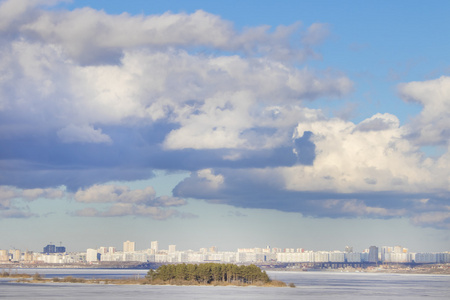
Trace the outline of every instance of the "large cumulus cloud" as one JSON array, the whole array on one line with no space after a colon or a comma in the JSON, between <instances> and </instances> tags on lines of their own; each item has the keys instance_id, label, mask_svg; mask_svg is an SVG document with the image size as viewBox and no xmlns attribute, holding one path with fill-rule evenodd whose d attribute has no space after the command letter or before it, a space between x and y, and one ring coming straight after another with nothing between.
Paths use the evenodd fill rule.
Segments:
<instances>
[{"instance_id":1,"label":"large cumulus cloud","mask_svg":"<svg viewBox=\"0 0 450 300\"><path fill-rule=\"evenodd\" d=\"M0 6L0 15L4 16L0 25L0 65L2 72L0 79L0 139L2 144L0 162L4 171L0 177L2 184L26 188L66 186L71 192L97 184L115 180L129 181L150 178L152 169L194 169L227 165L290 165L296 161L290 150L290 137L297 120L321 113L301 107L303 102L322 97L339 97L352 90L352 82L342 74L294 67L292 63L316 56L312 47L326 35L326 25L317 24L305 29L299 23L272 30L266 26L237 31L231 23L207 12L199 11L192 14L166 14L155 16L108 15L104 12L86 8L70 11L45 9L58 1L25 1L3 1Z\"/></svg>"},{"instance_id":2,"label":"large cumulus cloud","mask_svg":"<svg viewBox=\"0 0 450 300\"><path fill-rule=\"evenodd\" d=\"M335 70L319 70L301 65L311 59L321 58L314 48L329 35L328 25L316 23L304 28L300 23L274 28L262 26L238 30L228 21L207 12L133 16L128 14L114 15L88 8L71 11L45 8L58 1L0 1L0 158L2 194L9 195L13 189L27 192L1 198L2 216L33 216L24 205L27 195L64 186L79 204L87 206L74 215L98 217L135 215L160 219L184 215L172 207L184 204L185 198L190 197L242 207L265 208L299 212L313 217L369 217L373 218L410 217L413 224L448 228L449 171L450 159L448 148L450 127L448 120L449 79L445 77L430 81L406 83L398 87L400 96L407 101L416 101L423 105L423 111L408 124L401 125L396 116L388 113L378 113L357 124L325 115L320 109L306 108L315 99L346 97L353 89L352 80ZM152 189L133 190L107 182L130 181L152 178L154 169L191 171L192 175L175 188L174 196L156 197ZM440 157L428 158L419 150L422 145L439 145L447 150Z\"/></svg>"},{"instance_id":3,"label":"large cumulus cloud","mask_svg":"<svg viewBox=\"0 0 450 300\"><path fill-rule=\"evenodd\" d=\"M450 166L449 152L436 159L426 157L414 141L406 138L409 132L409 126L400 126L400 121L394 116L388 113L375 115L357 124L339 119L323 119L298 124L293 137L294 142L306 135L314 147L315 158L311 164L301 164L272 168L258 168L234 170L226 169L205 170L193 174L178 185L174 191L175 195L205 199L211 202L225 203L241 207L274 209L299 212L306 216L319 217L361 217L380 218L407 217L416 225L446 229L450 228L449 206L450 190L449 170ZM210 175L204 177L205 172Z\"/></svg>"}]
</instances>

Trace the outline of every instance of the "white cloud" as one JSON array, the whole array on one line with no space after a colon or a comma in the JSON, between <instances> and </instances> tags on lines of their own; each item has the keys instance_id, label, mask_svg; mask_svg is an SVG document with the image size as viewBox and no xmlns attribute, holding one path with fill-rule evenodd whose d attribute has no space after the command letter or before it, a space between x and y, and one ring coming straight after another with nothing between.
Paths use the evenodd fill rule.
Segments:
<instances>
[{"instance_id":1,"label":"white cloud","mask_svg":"<svg viewBox=\"0 0 450 300\"><path fill-rule=\"evenodd\" d=\"M167 149L181 149L185 148L202 149L235 148L269 148L289 144L289 132L306 111L296 105L306 99L314 99L321 96L330 95L340 96L349 92L352 87L352 82L345 77L332 77L326 74L323 78L307 70L300 71L278 63L268 62L264 60L247 60L236 57L223 57L209 60L207 65L201 66L199 61L191 65L191 72L200 66L206 76L195 77L198 87L204 87L200 98L202 102L193 106L179 106L174 111L176 115L174 120L180 124L181 128L172 131L165 140L164 145ZM275 129L275 133L269 137L259 134L255 140L246 135L246 131L260 127ZM178 99L182 99L194 90L187 91L182 90ZM192 86L191 82L187 84L177 84L177 86ZM193 100L199 97L192 95Z\"/></svg>"},{"instance_id":2,"label":"white cloud","mask_svg":"<svg viewBox=\"0 0 450 300\"><path fill-rule=\"evenodd\" d=\"M80 189L75 193L74 198L76 201L86 203L106 203L110 202L112 203L116 202L129 203L142 203L154 200L156 194L154 189L151 187L146 187L145 189L141 189L131 190L128 186L105 185L94 185L84 190Z\"/></svg>"},{"instance_id":3,"label":"white cloud","mask_svg":"<svg viewBox=\"0 0 450 300\"><path fill-rule=\"evenodd\" d=\"M199 149L276 147L289 141L286 129L291 130L296 122L291 111L303 101L323 97L339 97L348 93L352 88L352 83L345 75L301 69L292 66L289 59L303 59L308 56L302 47L291 43L291 39L302 29L299 23L288 26L281 26L272 31L267 25L237 32L229 22L215 15L200 11L190 14L165 14L158 16L111 15L89 8L66 11L62 10L48 11L41 9L42 4L51 5L52 1L20 1L16 7L11 0L0 6L0 14L9 16L0 32L0 66L3 71L0 77L0 110L10 117L0 124L0 137L56 134L65 143L113 143L112 138L101 129L111 125L140 126L163 120L181 126L169 134L163 144L168 149ZM284 124L274 118L266 117L267 108L275 105L290 118L284 118ZM276 133L270 136L250 134L246 132L261 126L275 129ZM313 24L306 35L321 36L325 27L320 24ZM203 47L214 54L199 54L192 51L192 47ZM231 51L234 55L221 55L222 50Z\"/></svg>"},{"instance_id":4,"label":"white cloud","mask_svg":"<svg viewBox=\"0 0 450 300\"><path fill-rule=\"evenodd\" d=\"M18 194L17 190L12 187L8 186L0 186L0 200L7 201L11 199L15 198L19 195Z\"/></svg>"},{"instance_id":5,"label":"white cloud","mask_svg":"<svg viewBox=\"0 0 450 300\"><path fill-rule=\"evenodd\" d=\"M212 172L214 171L210 169L205 169L197 171L197 174L198 178L205 179L208 184L211 188L216 189L220 188L224 183L224 176L220 174L216 175Z\"/></svg>"},{"instance_id":6,"label":"white cloud","mask_svg":"<svg viewBox=\"0 0 450 300\"><path fill-rule=\"evenodd\" d=\"M356 130L363 131L380 131L399 128L400 124L400 123L397 117L391 114L386 113L384 114L377 113L377 114L361 122L356 126Z\"/></svg>"},{"instance_id":7,"label":"white cloud","mask_svg":"<svg viewBox=\"0 0 450 300\"><path fill-rule=\"evenodd\" d=\"M450 77L444 76L437 79L420 82L411 82L402 84L398 86L399 94L405 101L412 102L417 102L423 106L421 113L408 126L408 132L415 141L422 145L432 145L441 144L448 145L450 138Z\"/></svg>"},{"instance_id":8,"label":"white cloud","mask_svg":"<svg viewBox=\"0 0 450 300\"><path fill-rule=\"evenodd\" d=\"M302 38L302 42L308 45L316 45L321 43L328 37L330 33L328 24L318 23L313 23L307 30L304 34Z\"/></svg>"},{"instance_id":9,"label":"white cloud","mask_svg":"<svg viewBox=\"0 0 450 300\"><path fill-rule=\"evenodd\" d=\"M40 188L26 189L20 189L10 186L0 186L0 200L8 201L16 199L22 199L30 201L33 201L39 198L55 199L65 197L65 191L61 188L56 189L52 188L48 188L44 189Z\"/></svg>"},{"instance_id":10,"label":"white cloud","mask_svg":"<svg viewBox=\"0 0 450 300\"><path fill-rule=\"evenodd\" d=\"M88 217L114 217L131 216L129 215L135 216L150 217L157 220L163 220L169 218L173 216L178 216L179 214L176 210L170 209L161 209L157 207L149 207L141 205L134 205L127 203L116 203L110 207L106 210L102 211L94 208L86 208L75 212L75 216Z\"/></svg>"},{"instance_id":11,"label":"white cloud","mask_svg":"<svg viewBox=\"0 0 450 300\"><path fill-rule=\"evenodd\" d=\"M294 60L301 61L318 56L309 47L303 48L291 45L291 37L304 33L303 38L308 46L321 41L327 35L326 24L315 24L303 31L300 22L289 26L279 26L273 30L270 26L251 27L239 32L234 29L232 23L215 15L199 10L191 14L180 13L174 14L168 12L164 14L147 16L143 15L132 16L126 13L118 15L112 15L86 7L72 11L57 10L53 11L45 11L40 9L41 4L50 5L58 1L34 1L12 0L4 2L0 8L1 21L0 30L22 34L33 39L53 44L63 45L66 53L74 59L83 63L94 63L117 60L123 49L146 47L157 49L166 49L170 47L187 47L196 46L228 51L236 51L248 55L254 55L261 54L272 59L283 60Z\"/></svg>"},{"instance_id":12,"label":"white cloud","mask_svg":"<svg viewBox=\"0 0 450 300\"><path fill-rule=\"evenodd\" d=\"M437 162L424 156L419 149L403 137L405 130L400 126L396 117L389 114L378 114L357 125L351 122L335 119L299 124L294 137L302 136L305 131L313 132L312 140L315 145L316 156L312 166L304 166L300 165L281 169L285 179L287 189L302 191L319 191L323 190L341 193L349 193L373 191L388 191L417 192L432 191L436 189L443 189L448 191L447 178L435 170L442 166L437 166Z\"/></svg>"},{"instance_id":13,"label":"white cloud","mask_svg":"<svg viewBox=\"0 0 450 300\"><path fill-rule=\"evenodd\" d=\"M292 116L298 123L292 138L296 147L300 147L300 151L294 148L298 155L315 153L311 164L280 167L230 169L206 169L205 176L194 174L175 188L176 193L188 197L195 197L218 203L226 203L240 207L250 207L273 208L285 211L297 211L307 215L318 217L356 217L381 218L410 217L413 224L438 228L447 229L449 221L447 204L450 194L450 146L446 137L448 114L447 78L442 77L438 80L406 84L400 87L403 97L412 97L424 105L424 110L414 121L401 126L398 117L388 113L378 113L357 124L337 118L327 118L318 110L307 110L297 106ZM438 157L427 157L421 150L420 143L429 143L422 134L433 128L437 130L429 132L434 142L443 144L444 153ZM266 107L266 115L271 115L275 121L277 116L283 113L286 107L274 105ZM209 175L220 172L223 183L214 188L205 178ZM239 197L240 193L250 188L256 194L248 197ZM415 131L424 129L421 133L414 136ZM280 123L276 128L284 128ZM276 198L278 193L281 199Z\"/></svg>"},{"instance_id":14,"label":"white cloud","mask_svg":"<svg viewBox=\"0 0 450 300\"><path fill-rule=\"evenodd\" d=\"M14 26L17 26L26 19L33 19L35 16L35 11L36 7L44 5L51 6L64 0L10 0L8 1L2 1L0 4L0 31L5 31L9 29Z\"/></svg>"},{"instance_id":15,"label":"white cloud","mask_svg":"<svg viewBox=\"0 0 450 300\"><path fill-rule=\"evenodd\" d=\"M84 190L80 189L75 193L74 198L76 201L86 203L94 203L113 202L117 202L120 195L129 191L129 188L125 186L105 185L94 185L89 188ZM152 196L154 196L154 192Z\"/></svg>"},{"instance_id":16,"label":"white cloud","mask_svg":"<svg viewBox=\"0 0 450 300\"><path fill-rule=\"evenodd\" d=\"M10 186L6 186L2 185L0 188L0 218L25 218L34 217L38 215L33 213L32 214L29 207L23 204L24 201L32 201L36 200L40 198L53 199L62 199L65 195L65 190L61 188L57 189L51 188L41 189L43 188L25 189L20 189Z\"/></svg>"},{"instance_id":17,"label":"white cloud","mask_svg":"<svg viewBox=\"0 0 450 300\"><path fill-rule=\"evenodd\" d=\"M48 188L46 189L36 188L34 189L26 189L22 191L22 197L23 197L29 200L34 200L38 198L55 199L61 198L64 197L65 193L64 191L60 189L56 189Z\"/></svg>"},{"instance_id":18,"label":"white cloud","mask_svg":"<svg viewBox=\"0 0 450 300\"><path fill-rule=\"evenodd\" d=\"M407 214L407 209L390 209L382 207L368 206L363 201L355 199L349 200L327 200L323 201L322 206L325 209L334 211L335 214L349 215L353 217L370 217L374 218L397 217L401 217Z\"/></svg>"},{"instance_id":19,"label":"white cloud","mask_svg":"<svg viewBox=\"0 0 450 300\"><path fill-rule=\"evenodd\" d=\"M411 218L411 222L416 225L420 226L427 227L431 226L436 227L443 229L450 229L450 207L446 206L448 208L443 211L431 212L427 212L419 214Z\"/></svg>"},{"instance_id":20,"label":"white cloud","mask_svg":"<svg viewBox=\"0 0 450 300\"><path fill-rule=\"evenodd\" d=\"M65 143L77 143L75 142L84 143L105 143L109 144L113 142L108 135L102 133L102 129L95 129L91 126L88 125L78 126L70 124L57 132L58 137Z\"/></svg>"},{"instance_id":21,"label":"white cloud","mask_svg":"<svg viewBox=\"0 0 450 300\"><path fill-rule=\"evenodd\" d=\"M311 47L320 43L330 34L326 24L314 24L302 31L301 23L273 28L262 26L236 31L231 23L215 15L200 11L190 14L166 14L155 16L112 15L88 8L71 11L46 11L39 8L54 1L3 1L0 6L0 133L1 141L18 139L15 150L31 137L51 142L45 150L64 151L72 147L63 143L96 144L108 144L112 151L124 146L113 140L121 130L143 129L130 140L139 144L125 144L131 154L149 153L145 161L156 160L162 152L170 158L186 153L182 149L200 150L194 156L220 149L210 156L223 161L205 161L186 183L193 190L200 190L215 200L233 183L232 171L226 174L213 170L211 165L236 166L240 160L251 156L253 150L261 151L292 147L292 132L295 128L294 139L303 137L305 132L312 132L311 138L296 146L310 151L296 151L297 155L310 154L312 164L236 171L243 177L252 176L254 186L271 184L288 192L328 193L348 196L345 201L323 202L348 215L386 217L401 215L405 211L366 203L359 199L352 200L351 194L379 192L410 193L425 193L431 200L423 205L433 205L433 195L448 195L450 184L450 145L450 78L444 77L431 81L406 83L399 86L399 93L407 101L418 101L424 108L420 115L409 124L402 126L395 115L379 113L357 124L335 118L327 119L321 110L304 108L305 102L325 97L343 97L353 89L352 81L344 75L331 71L315 71L310 68L299 68L297 62L318 57ZM95 185L85 189L80 189L74 196L77 202L96 205L76 213L85 216L110 216L141 215L161 219L181 214L166 208L186 204L184 199L167 196L157 197L153 187L132 190L125 186ZM35 174L70 174L65 169L77 164L66 151L58 161L48 160L47 152L20 157ZM0 187L0 206L11 215L21 215L14 212L16 199L58 198L65 194L59 190L39 189L19 190L12 187ZM418 147L425 144L440 144L447 148L447 152L435 159L425 157ZM111 160L111 154L102 162L122 171L120 163ZM151 126L164 123L165 133L153 132ZM248 205L277 207L276 199L265 203ZM179 161L163 162L159 166L173 168ZM94 174L98 165L78 174ZM290 165L274 160L267 165ZM114 180L102 173L101 181ZM195 161L184 164L194 170ZM136 168L145 173L138 158L139 164ZM424 216L416 222L427 223ZM91 158L83 167L96 160ZM75 189L85 181L79 180Z\"/></svg>"},{"instance_id":22,"label":"white cloud","mask_svg":"<svg viewBox=\"0 0 450 300\"><path fill-rule=\"evenodd\" d=\"M86 7L72 11L47 11L35 10L32 18L24 13L15 13L16 21L20 19L22 23L18 30L24 34L54 44L62 44L70 56L82 62L94 62L101 59L100 55L113 56L119 54L123 48L130 48L144 46L157 48L164 47L194 45L203 45L216 47L229 48L231 39L237 34L232 30L231 24L217 16L200 10L192 14L174 14L168 13L158 16L131 16L126 13L119 15L109 15L104 12ZM11 7L4 7L4 13L9 13Z\"/></svg>"},{"instance_id":23,"label":"white cloud","mask_svg":"<svg viewBox=\"0 0 450 300\"><path fill-rule=\"evenodd\" d=\"M60 46L47 45L20 40L0 49L3 54L0 63L8 72L0 78L1 110L14 118L15 123L10 121L0 125L0 134L4 137L56 131L61 140L66 143L112 143L112 138L102 131L102 126L113 125L139 126L161 120L182 125L168 136L164 144L167 149L192 148L196 149L272 147L289 142L289 135L284 133L296 125L300 102L324 96L342 96L351 90L352 82L344 76L296 69L283 64L265 59L247 59L236 56L222 57L195 56L183 51L154 52L145 50L125 51L120 65L80 66L65 58ZM261 126L273 128L278 132L269 138L264 136L255 144L245 136L245 131ZM282 115L277 117L267 113L275 104Z\"/></svg>"}]
</instances>

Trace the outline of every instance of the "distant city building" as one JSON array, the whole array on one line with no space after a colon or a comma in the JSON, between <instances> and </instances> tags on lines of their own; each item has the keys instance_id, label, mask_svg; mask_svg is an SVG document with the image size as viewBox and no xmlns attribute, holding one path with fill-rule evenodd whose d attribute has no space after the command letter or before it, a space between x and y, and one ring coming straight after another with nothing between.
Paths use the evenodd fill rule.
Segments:
<instances>
[{"instance_id":1,"label":"distant city building","mask_svg":"<svg viewBox=\"0 0 450 300\"><path fill-rule=\"evenodd\" d=\"M43 248L43 253L46 254L58 253L62 253L66 252L66 248L64 246L60 246L58 247L54 245L50 244Z\"/></svg>"},{"instance_id":2,"label":"distant city building","mask_svg":"<svg viewBox=\"0 0 450 300\"><path fill-rule=\"evenodd\" d=\"M43 248L43 253L45 254L56 253L56 246L51 244L48 245Z\"/></svg>"},{"instance_id":3,"label":"distant city building","mask_svg":"<svg viewBox=\"0 0 450 300\"><path fill-rule=\"evenodd\" d=\"M374 246L371 246L369 247L368 262L372 262L374 263L378 262L378 247Z\"/></svg>"},{"instance_id":4,"label":"distant city building","mask_svg":"<svg viewBox=\"0 0 450 300\"><path fill-rule=\"evenodd\" d=\"M357 263L361 262L361 253L349 252L350 253L345 253L345 258L348 263Z\"/></svg>"},{"instance_id":5,"label":"distant city building","mask_svg":"<svg viewBox=\"0 0 450 300\"><path fill-rule=\"evenodd\" d=\"M98 261L98 253L96 249L87 249L86 254L86 262L94 262Z\"/></svg>"},{"instance_id":6,"label":"distant city building","mask_svg":"<svg viewBox=\"0 0 450 300\"><path fill-rule=\"evenodd\" d=\"M5 262L9 261L9 255L7 250L0 250L0 260L1 262Z\"/></svg>"},{"instance_id":7,"label":"distant city building","mask_svg":"<svg viewBox=\"0 0 450 300\"><path fill-rule=\"evenodd\" d=\"M56 247L56 253L62 253L66 252L66 248L63 246L58 246L60 247Z\"/></svg>"},{"instance_id":8,"label":"distant city building","mask_svg":"<svg viewBox=\"0 0 450 300\"><path fill-rule=\"evenodd\" d=\"M33 260L33 252L31 251L27 251L29 250L25 251L23 257L23 261L28 262L34 261Z\"/></svg>"},{"instance_id":9,"label":"distant city building","mask_svg":"<svg viewBox=\"0 0 450 300\"><path fill-rule=\"evenodd\" d=\"M329 252L323 251L317 251L319 252L314 252L314 262L329 262Z\"/></svg>"},{"instance_id":10,"label":"distant city building","mask_svg":"<svg viewBox=\"0 0 450 300\"><path fill-rule=\"evenodd\" d=\"M169 245L169 247L168 252L171 253L175 253L176 251L176 245Z\"/></svg>"},{"instance_id":11,"label":"distant city building","mask_svg":"<svg viewBox=\"0 0 450 300\"><path fill-rule=\"evenodd\" d=\"M403 253L403 248L400 246L395 246L393 252L396 253Z\"/></svg>"},{"instance_id":12,"label":"distant city building","mask_svg":"<svg viewBox=\"0 0 450 300\"><path fill-rule=\"evenodd\" d=\"M414 262L419 263L436 263L437 261L437 254L435 253L415 253L414 258Z\"/></svg>"},{"instance_id":13,"label":"distant city building","mask_svg":"<svg viewBox=\"0 0 450 300\"><path fill-rule=\"evenodd\" d=\"M17 249L16 249L12 251L12 261L17 262L19 262L21 259L21 251Z\"/></svg>"},{"instance_id":14,"label":"distant city building","mask_svg":"<svg viewBox=\"0 0 450 300\"><path fill-rule=\"evenodd\" d=\"M154 250L155 253L158 252L159 248L159 244L158 241L152 241L151 244L151 249Z\"/></svg>"},{"instance_id":15,"label":"distant city building","mask_svg":"<svg viewBox=\"0 0 450 300\"><path fill-rule=\"evenodd\" d=\"M329 257L329 261L332 262L345 262L345 253L340 251L332 251L334 252L330 252Z\"/></svg>"},{"instance_id":16,"label":"distant city building","mask_svg":"<svg viewBox=\"0 0 450 300\"><path fill-rule=\"evenodd\" d=\"M123 243L123 252L134 252L135 250L135 242L133 242L127 241Z\"/></svg>"},{"instance_id":17,"label":"distant city building","mask_svg":"<svg viewBox=\"0 0 450 300\"><path fill-rule=\"evenodd\" d=\"M392 247L388 246L382 246L380 250L380 257L381 261L385 261L386 257L390 255L393 251Z\"/></svg>"}]
</instances>

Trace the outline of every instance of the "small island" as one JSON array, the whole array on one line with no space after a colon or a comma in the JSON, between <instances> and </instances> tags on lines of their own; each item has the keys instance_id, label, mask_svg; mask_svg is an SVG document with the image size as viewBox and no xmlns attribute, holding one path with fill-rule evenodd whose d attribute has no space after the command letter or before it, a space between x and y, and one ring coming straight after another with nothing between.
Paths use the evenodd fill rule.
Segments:
<instances>
[{"instance_id":1,"label":"small island","mask_svg":"<svg viewBox=\"0 0 450 300\"><path fill-rule=\"evenodd\" d=\"M143 278L104 279L98 278L93 279L77 278L70 276L63 278L55 278L48 279L38 273L33 275L5 272L0 273L0 277L18 278L18 282L29 282L33 283L38 282L73 283L98 284L119 284L176 285L201 285L224 286L230 285L237 286L291 287L296 287L292 282L288 285L284 282L270 279L266 272L255 265L242 265L213 263L193 264L186 264L177 264L161 265L157 270L150 269L145 277Z\"/></svg>"}]
</instances>

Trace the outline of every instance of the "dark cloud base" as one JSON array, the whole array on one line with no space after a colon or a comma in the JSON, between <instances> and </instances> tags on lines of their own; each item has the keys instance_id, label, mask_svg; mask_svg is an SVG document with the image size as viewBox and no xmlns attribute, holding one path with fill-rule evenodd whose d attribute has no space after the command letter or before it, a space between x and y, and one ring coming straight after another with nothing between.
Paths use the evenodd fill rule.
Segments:
<instances>
[{"instance_id":1,"label":"dark cloud base","mask_svg":"<svg viewBox=\"0 0 450 300\"><path fill-rule=\"evenodd\" d=\"M220 203L243 208L273 209L279 211L300 213L305 216L321 218L369 218L384 219L405 217L412 218L424 213L434 213L447 204L450 195L443 193L439 196L430 193L412 194L387 191L383 192L341 193L322 191L287 191L282 186L282 181L274 180L261 182L261 178L250 177L245 171L239 170L220 169L215 172L225 175L224 185L218 189L212 188L204 178L199 178L195 173L178 184L173 191L174 196L188 198L203 199L212 203ZM427 224L417 224L415 225L429 226L441 229L448 229L450 225L450 217L442 222Z\"/></svg>"},{"instance_id":2,"label":"dark cloud base","mask_svg":"<svg viewBox=\"0 0 450 300\"><path fill-rule=\"evenodd\" d=\"M111 181L130 181L148 179L154 176L151 170L158 169L170 171L184 170L191 171L207 168L260 168L282 166L291 166L298 163L298 158L293 152L291 147L282 147L274 149L251 150L243 149L223 149L201 150L188 149L178 150L164 150L161 144L165 136L175 127L170 124L155 124L138 129L109 127L102 131L112 137L113 144L105 144L62 143L55 135L47 135L47 137L10 139L0 150L2 173L0 177L0 185L12 185L20 188L53 187L64 185L71 191L89 186L93 184ZM312 158L310 154L305 161L309 163ZM233 160L225 159L230 156L238 157ZM307 152L311 146L306 141ZM297 143L297 148L301 152L301 145Z\"/></svg>"}]
</instances>

